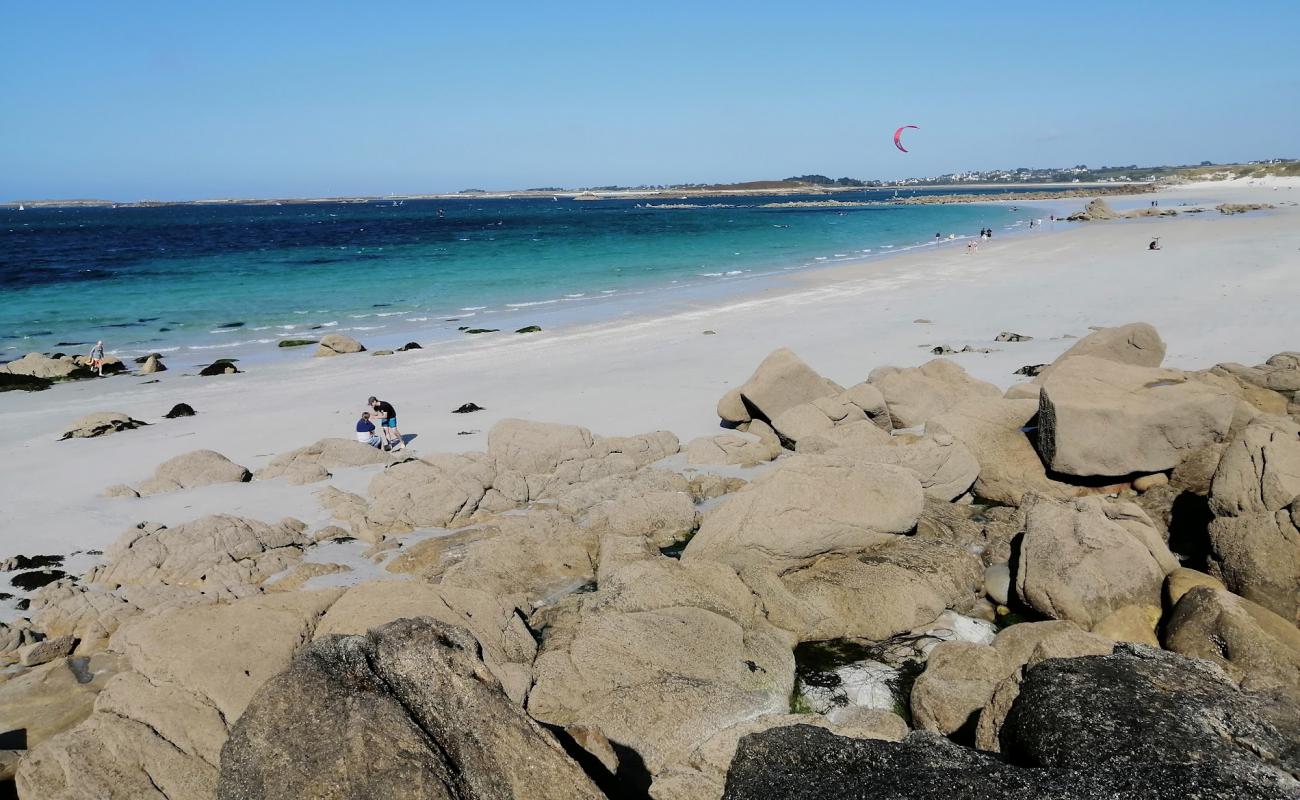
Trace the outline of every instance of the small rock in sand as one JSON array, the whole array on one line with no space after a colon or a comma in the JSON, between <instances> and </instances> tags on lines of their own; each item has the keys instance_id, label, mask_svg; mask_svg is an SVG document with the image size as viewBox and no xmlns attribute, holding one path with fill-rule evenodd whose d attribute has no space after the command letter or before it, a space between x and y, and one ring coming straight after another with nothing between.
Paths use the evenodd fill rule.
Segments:
<instances>
[{"instance_id":1,"label":"small rock in sand","mask_svg":"<svg viewBox=\"0 0 1300 800\"><path fill-rule=\"evenodd\" d=\"M994 340L998 342L1017 342L1030 341L1034 337L1010 332L1003 331Z\"/></svg>"},{"instance_id":2,"label":"small rock in sand","mask_svg":"<svg viewBox=\"0 0 1300 800\"><path fill-rule=\"evenodd\" d=\"M199 373L200 376L212 376L228 374L236 374L240 372L231 359L218 359L209 365L201 369Z\"/></svg>"},{"instance_id":3,"label":"small rock in sand","mask_svg":"<svg viewBox=\"0 0 1300 800\"><path fill-rule=\"evenodd\" d=\"M462 405L456 409L455 409L450 413L461 414L465 414L485 410L484 408L472 402L470 402Z\"/></svg>"},{"instance_id":4,"label":"small rock in sand","mask_svg":"<svg viewBox=\"0 0 1300 800\"><path fill-rule=\"evenodd\" d=\"M403 352L411 350L416 350L423 349L421 345L416 342L411 341L398 348L397 347L397 352Z\"/></svg>"},{"instance_id":5,"label":"small rock in sand","mask_svg":"<svg viewBox=\"0 0 1300 800\"><path fill-rule=\"evenodd\" d=\"M172 409L164 415L165 418L170 419L193 416L197 413L191 406L186 403L178 403L172 407Z\"/></svg>"}]
</instances>

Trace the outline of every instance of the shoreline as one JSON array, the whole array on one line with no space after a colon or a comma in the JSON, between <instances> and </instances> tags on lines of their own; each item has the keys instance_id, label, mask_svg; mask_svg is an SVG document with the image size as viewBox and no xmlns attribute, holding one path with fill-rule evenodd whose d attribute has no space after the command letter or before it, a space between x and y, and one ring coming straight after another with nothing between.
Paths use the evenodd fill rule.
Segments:
<instances>
[{"instance_id":1,"label":"shoreline","mask_svg":"<svg viewBox=\"0 0 1300 800\"><path fill-rule=\"evenodd\" d=\"M669 429L683 441L717 431L716 401L770 351L786 345L832 380L854 382L878 365L912 366L931 359L930 347L971 345L995 350L951 357L973 375L1006 388L1022 365L1048 362L1091 327L1143 320L1156 325L1169 343L1168 365L1201 368L1226 360L1256 363L1279 351L1295 349L1300 312L1288 299L1300 247L1297 207L1287 202L1273 212L1225 217L1210 214L1074 226L1071 230L997 238L969 256L963 248L933 248L802 272L721 303L699 303L669 315L634 316L504 341L465 342L385 357L360 355L278 361L238 375L204 378L178 374L75 382L37 393L0 395L8 424L0 434L4 485L14 499L0 538L0 556L102 548L142 520L174 525L208 513L233 513L269 521L293 515L315 528L329 523L329 515L312 495L323 485L291 486L277 480L210 487L138 499L100 498L105 486L145 480L159 463L177 454L210 447L254 471L278 454L330 436L350 437L350 425L368 394L393 401L415 454L482 450L488 428L505 417L578 424L605 436ZM94 411L122 411L151 425L94 439L55 441L67 423ZM1195 185L1161 197L1231 200L1272 193L1254 186L1222 192ZM178 402L191 403L198 416L164 421L161 414ZM330 482L361 492L374 470ZM1035 337L1026 343L993 343L1001 330ZM1148 235L1163 236L1167 248L1157 254L1144 251ZM449 411L469 401L487 409L465 417ZM1300 190L1263 199L1300 199Z\"/></svg>"}]
</instances>

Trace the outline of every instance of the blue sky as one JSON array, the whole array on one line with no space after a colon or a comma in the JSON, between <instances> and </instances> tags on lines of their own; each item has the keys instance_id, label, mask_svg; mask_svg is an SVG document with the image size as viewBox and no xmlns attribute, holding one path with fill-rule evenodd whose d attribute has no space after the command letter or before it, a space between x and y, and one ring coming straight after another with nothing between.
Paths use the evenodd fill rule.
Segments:
<instances>
[{"instance_id":1,"label":"blue sky","mask_svg":"<svg viewBox=\"0 0 1300 800\"><path fill-rule=\"evenodd\" d=\"M37 2L0 1L0 198L95 197L118 199L409 193L478 188L728 181L808 173L893 178L974 168L1219 161L1300 155L1300 2L1185 2L1000 3L752 2L320 2ZM894 150L888 137L902 123L916 123L907 156Z\"/></svg>"}]
</instances>

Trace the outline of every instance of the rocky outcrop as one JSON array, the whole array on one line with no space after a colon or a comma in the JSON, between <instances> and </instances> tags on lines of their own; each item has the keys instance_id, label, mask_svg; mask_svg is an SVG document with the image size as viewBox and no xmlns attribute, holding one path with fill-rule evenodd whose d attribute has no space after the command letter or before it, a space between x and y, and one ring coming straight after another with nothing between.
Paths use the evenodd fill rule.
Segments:
<instances>
[{"instance_id":1,"label":"rocky outcrop","mask_svg":"<svg viewBox=\"0 0 1300 800\"><path fill-rule=\"evenodd\" d=\"M841 443L824 451L830 455L841 456L868 463L887 464L902 467L913 473L921 484L926 496L949 502L966 493L978 476L981 466L968 448L948 432L939 431L921 438L894 437L885 444L862 446L855 443Z\"/></svg>"},{"instance_id":2,"label":"rocky outcrop","mask_svg":"<svg viewBox=\"0 0 1300 800\"><path fill-rule=\"evenodd\" d=\"M1043 382L1039 400L1038 449L1047 467L1057 472L1078 476L1122 476L1173 469L1186 454L1223 439L1229 429L1237 403L1231 395L1177 371L1127 365L1091 356L1075 356L1060 363Z\"/></svg>"},{"instance_id":3,"label":"rocky outcrop","mask_svg":"<svg viewBox=\"0 0 1300 800\"><path fill-rule=\"evenodd\" d=\"M914 537L894 536L874 545L859 547L845 554L821 556L807 566L778 573L755 567L742 573L747 583L762 600L769 621L805 642L845 638L878 641L931 624L946 608L969 609L977 599L984 572L978 559L958 544Z\"/></svg>"},{"instance_id":4,"label":"rocky outcrop","mask_svg":"<svg viewBox=\"0 0 1300 800\"><path fill-rule=\"evenodd\" d=\"M71 357L51 358L43 353L29 353L18 359L0 365L0 371L13 375L26 376L47 380L61 380L91 377L93 374L89 368L79 365Z\"/></svg>"},{"instance_id":5,"label":"rocky outcrop","mask_svg":"<svg viewBox=\"0 0 1300 800\"><path fill-rule=\"evenodd\" d=\"M979 399L1001 398L1001 391L994 385L972 378L958 364L946 359L935 359L919 367L912 368L880 367L871 371L868 382L880 390L888 407L895 428L907 428L919 425L963 402Z\"/></svg>"},{"instance_id":6,"label":"rocky outcrop","mask_svg":"<svg viewBox=\"0 0 1300 800\"><path fill-rule=\"evenodd\" d=\"M255 593L266 579L300 560L303 547L312 541L301 522L289 518L273 525L228 515L212 515L172 528L136 528L125 533L105 551L105 564L93 568L86 576L86 582L115 588L126 585L182 587L225 598L240 597Z\"/></svg>"},{"instance_id":7,"label":"rocky outcrop","mask_svg":"<svg viewBox=\"0 0 1300 800\"><path fill-rule=\"evenodd\" d=\"M927 425L927 431L949 433L972 453L980 467L972 490L978 496L997 503L1018 506L1027 493L1063 498L1072 497L1079 493L1077 488L1048 477L1046 470L1026 430L1038 412L1038 401L995 398L964 401L932 419Z\"/></svg>"},{"instance_id":8,"label":"rocky outcrop","mask_svg":"<svg viewBox=\"0 0 1300 800\"><path fill-rule=\"evenodd\" d=\"M444 624L465 628L478 641L483 661L512 700L521 703L531 683L531 665L537 651L537 643L514 605L478 589L434 585L421 580L382 580L366 582L349 589L330 607L314 630L317 638L332 635L357 635L402 618L428 618Z\"/></svg>"},{"instance_id":9,"label":"rocky outcrop","mask_svg":"<svg viewBox=\"0 0 1300 800\"><path fill-rule=\"evenodd\" d=\"M138 369L138 373L143 375L154 374L168 370L159 354L151 354L143 361Z\"/></svg>"},{"instance_id":10,"label":"rocky outcrop","mask_svg":"<svg viewBox=\"0 0 1300 800\"><path fill-rule=\"evenodd\" d=\"M344 334L330 333L321 338L313 355L320 357L363 352L367 349L357 340Z\"/></svg>"},{"instance_id":11,"label":"rocky outcrop","mask_svg":"<svg viewBox=\"0 0 1300 800\"><path fill-rule=\"evenodd\" d=\"M712 562L688 563L660 557L628 565L608 578L594 594L580 595L550 619L534 667L535 682L528 699L528 712L549 725L589 727L634 750L652 775L689 759L693 751L721 731L761 715L786 712L794 678L793 639L767 622L754 595L731 569Z\"/></svg>"},{"instance_id":12,"label":"rocky outcrop","mask_svg":"<svg viewBox=\"0 0 1300 800\"><path fill-rule=\"evenodd\" d=\"M819 714L773 714L738 724L719 732L695 749L684 762L667 767L654 778L653 797L657 800L715 800L722 797L728 768L734 758L740 740L749 735L792 725L802 725L825 729L844 737L898 742L908 734L907 725L901 717L891 712L866 709L860 709L844 721L833 722Z\"/></svg>"},{"instance_id":13,"label":"rocky outcrop","mask_svg":"<svg viewBox=\"0 0 1300 800\"><path fill-rule=\"evenodd\" d=\"M914 527L923 505L923 491L914 474L897 466L863 463L840 456L793 456L780 467L761 476L706 515L699 530L682 555L684 559L707 559L736 565L761 564L778 568L795 566L825 554L854 551L889 540L892 535L908 532Z\"/></svg>"},{"instance_id":14,"label":"rocky outcrop","mask_svg":"<svg viewBox=\"0 0 1300 800\"><path fill-rule=\"evenodd\" d=\"M1153 800L1179 800L1190 797L1277 800L1294 797L1294 781L1255 769L1190 763L1144 764L1141 770L1121 769L1107 765L1083 769L1014 766L991 756L955 744L934 734L917 732L898 742L842 737L817 727L798 725L777 728L743 738L727 775L724 800L817 800L864 797L916 800L951 800L958 797L994 800L1104 800L1117 797L1141 797Z\"/></svg>"},{"instance_id":15,"label":"rocky outcrop","mask_svg":"<svg viewBox=\"0 0 1300 800\"><path fill-rule=\"evenodd\" d=\"M507 698L480 658L477 642L462 629L427 619L402 619L363 635L325 637L313 643L283 672L264 685L234 727L222 750L217 795L221 800L268 800L292 797L363 797L496 800L544 798L597 800L603 796L555 739Z\"/></svg>"},{"instance_id":16,"label":"rocky outcrop","mask_svg":"<svg viewBox=\"0 0 1300 800\"><path fill-rule=\"evenodd\" d=\"M1214 586L1193 587L1180 597L1164 624L1162 640L1166 649L1215 662L1245 689L1280 689L1300 701L1300 631L1294 624L1263 607Z\"/></svg>"},{"instance_id":17,"label":"rocky outcrop","mask_svg":"<svg viewBox=\"0 0 1300 800\"><path fill-rule=\"evenodd\" d=\"M1146 367L1160 367L1166 352L1166 345L1154 327L1146 323L1131 323L1125 325L1099 329L1079 340L1039 374L1044 379L1056 366L1073 357L1087 356L1122 364Z\"/></svg>"},{"instance_id":18,"label":"rocky outcrop","mask_svg":"<svg viewBox=\"0 0 1300 800\"><path fill-rule=\"evenodd\" d=\"M1300 620L1300 427L1282 418L1262 419L1246 427L1227 447L1214 475L1209 500L1214 517L1209 527L1211 569L1232 591L1296 623Z\"/></svg>"},{"instance_id":19,"label":"rocky outcrop","mask_svg":"<svg viewBox=\"0 0 1300 800\"><path fill-rule=\"evenodd\" d=\"M282 478L292 484L301 485L331 478L331 470L336 469L388 463L393 462L393 456L359 441L334 438L327 438L310 445L275 456L266 466L255 473L253 477L259 480Z\"/></svg>"},{"instance_id":20,"label":"rocky outcrop","mask_svg":"<svg viewBox=\"0 0 1300 800\"><path fill-rule=\"evenodd\" d=\"M227 736L227 724L239 718L259 685L284 669L310 636L316 620L338 595L337 589L320 592L296 592L250 598L227 604L183 608L133 619L114 635L110 649L123 654L131 667L108 682L96 700L94 710L84 722L32 749L19 765L16 782L20 796L71 800L88 797L122 800L165 798L172 800L211 800L216 794L220 749Z\"/></svg>"},{"instance_id":21,"label":"rocky outcrop","mask_svg":"<svg viewBox=\"0 0 1300 800\"><path fill-rule=\"evenodd\" d=\"M148 424L120 412L97 412L83 416L69 426L59 440L65 440L75 438L92 438L117 432L131 430Z\"/></svg>"},{"instance_id":22,"label":"rocky outcrop","mask_svg":"<svg viewBox=\"0 0 1300 800\"><path fill-rule=\"evenodd\" d=\"M252 476L248 469L233 462L218 452L210 450L196 450L167 460L158 466L153 477L140 483L136 490L144 496L223 483L248 482Z\"/></svg>"},{"instance_id":23,"label":"rocky outcrop","mask_svg":"<svg viewBox=\"0 0 1300 800\"><path fill-rule=\"evenodd\" d=\"M1300 790L1294 776L1300 773L1300 706L1278 695L1252 693L1237 688L1220 669L1207 662L1137 645L1118 645L1113 655L1046 660L1026 670L1017 698L1001 730L1002 752L1026 763L1077 769L1143 764L1212 764L1236 776L1271 776L1294 793Z\"/></svg>"},{"instance_id":24,"label":"rocky outcrop","mask_svg":"<svg viewBox=\"0 0 1300 800\"><path fill-rule=\"evenodd\" d=\"M877 388L868 383L861 383L842 392L825 396L787 408L772 419L772 426L786 444L793 447L806 438L825 433L838 426L869 421L884 432L892 429L892 422L882 394Z\"/></svg>"},{"instance_id":25,"label":"rocky outcrop","mask_svg":"<svg viewBox=\"0 0 1300 800\"><path fill-rule=\"evenodd\" d=\"M769 354L750 377L739 387L724 395L718 406L718 414L725 422L740 423L755 418L770 422L783 412L798 405L811 402L827 396L843 392L843 388L823 377L804 362L793 351L781 347Z\"/></svg>"},{"instance_id":26,"label":"rocky outcrop","mask_svg":"<svg viewBox=\"0 0 1300 800\"><path fill-rule=\"evenodd\" d=\"M779 447L774 448L761 440L758 436L741 432L729 432L708 437L700 437L689 442L686 447L688 463L694 465L734 465L747 467L770 461L779 454Z\"/></svg>"},{"instance_id":27,"label":"rocky outcrop","mask_svg":"<svg viewBox=\"0 0 1300 800\"><path fill-rule=\"evenodd\" d=\"M1022 602L1048 617L1073 621L1090 630L1103 629L1115 638L1117 633L1136 635L1143 641L1154 641L1153 627L1160 616L1161 592L1165 576L1179 565L1146 515L1133 503L1111 502L1096 497L1067 502L1034 496L1025 503L1026 521L1016 574L1016 592ZM1111 628L1123 619L1125 628L1133 615L1146 622L1138 632Z\"/></svg>"}]
</instances>

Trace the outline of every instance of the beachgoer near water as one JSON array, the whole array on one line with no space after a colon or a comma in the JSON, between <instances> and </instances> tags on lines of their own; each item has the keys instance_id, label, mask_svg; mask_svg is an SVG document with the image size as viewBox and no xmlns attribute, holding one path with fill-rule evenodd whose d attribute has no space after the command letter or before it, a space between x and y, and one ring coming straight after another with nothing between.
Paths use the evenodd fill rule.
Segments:
<instances>
[{"instance_id":1,"label":"beachgoer near water","mask_svg":"<svg viewBox=\"0 0 1300 800\"><path fill-rule=\"evenodd\" d=\"M372 395L367 402L376 414L383 432L385 443L392 450L404 450L404 442L397 426L397 417L395 409L389 402L379 400Z\"/></svg>"},{"instance_id":2,"label":"beachgoer near water","mask_svg":"<svg viewBox=\"0 0 1300 800\"><path fill-rule=\"evenodd\" d=\"M381 438L376 432L376 428L370 417L370 412L363 412L360 418L356 424L356 435L357 441L375 447L380 447L383 442Z\"/></svg>"},{"instance_id":3,"label":"beachgoer near water","mask_svg":"<svg viewBox=\"0 0 1300 800\"><path fill-rule=\"evenodd\" d=\"M1162 249L1159 243L1159 237L1157 237L1151 241L1148 247L1149 250L1153 251Z\"/></svg>"},{"instance_id":4,"label":"beachgoer near water","mask_svg":"<svg viewBox=\"0 0 1300 800\"><path fill-rule=\"evenodd\" d=\"M936 232L934 240L935 245L939 244L942 238L940 232Z\"/></svg>"},{"instance_id":5,"label":"beachgoer near water","mask_svg":"<svg viewBox=\"0 0 1300 800\"><path fill-rule=\"evenodd\" d=\"M96 370L99 376L103 376L104 353L103 340L97 341L90 351L89 355L90 365L92 369Z\"/></svg>"}]
</instances>

